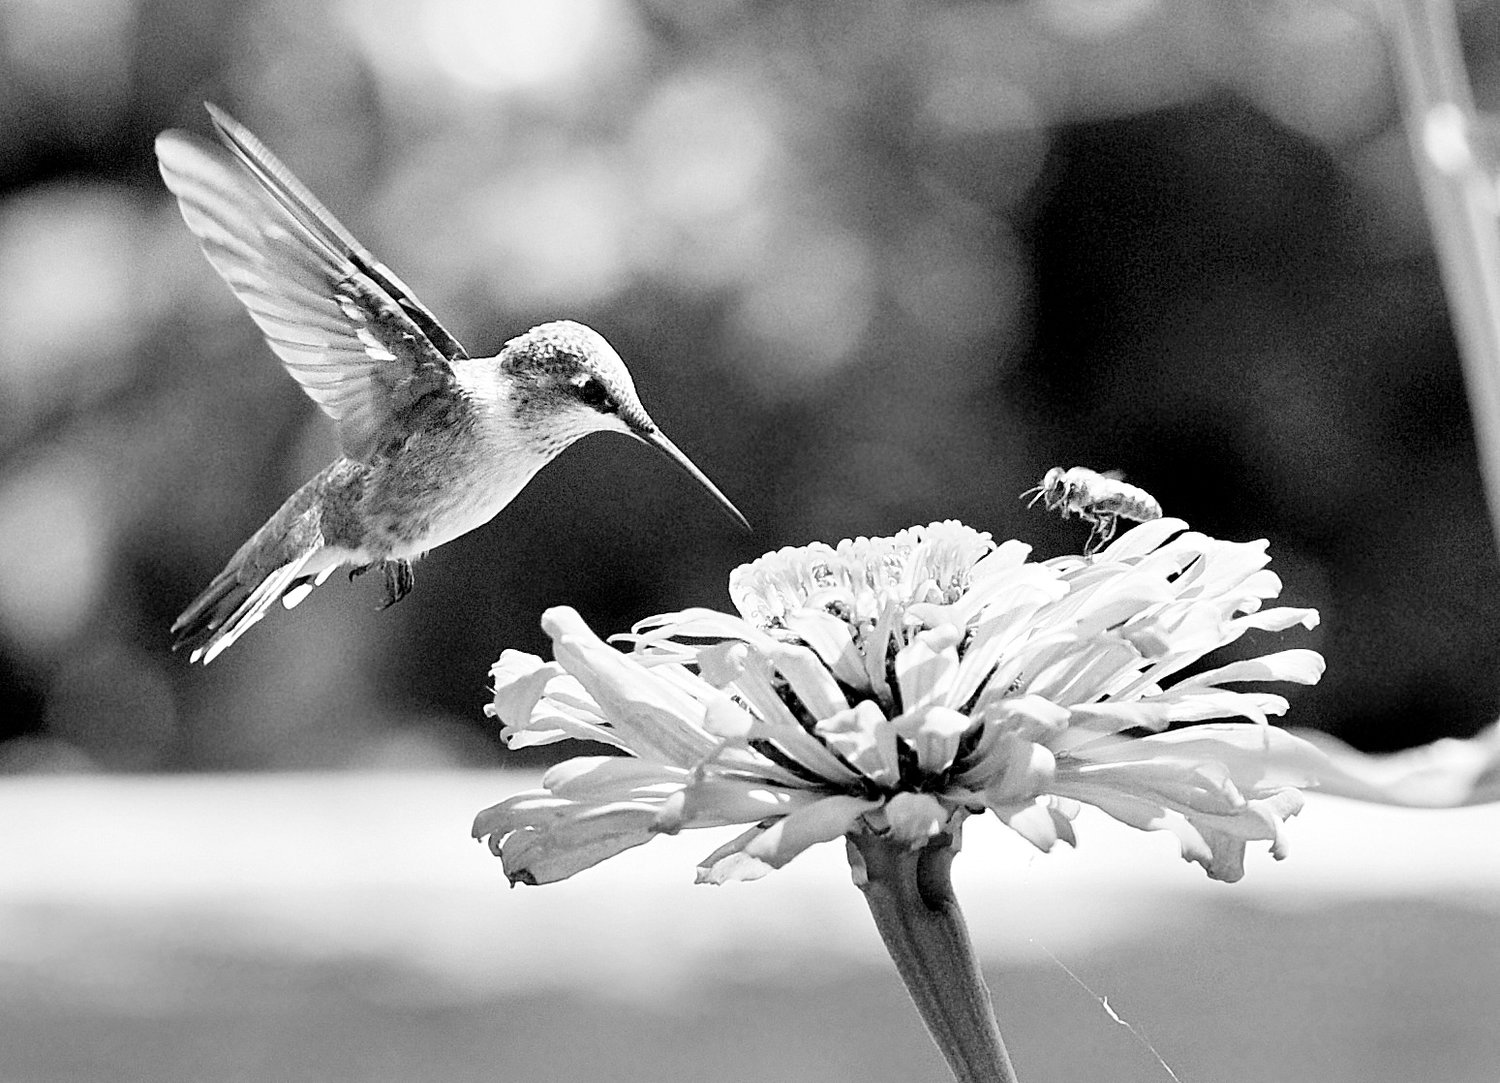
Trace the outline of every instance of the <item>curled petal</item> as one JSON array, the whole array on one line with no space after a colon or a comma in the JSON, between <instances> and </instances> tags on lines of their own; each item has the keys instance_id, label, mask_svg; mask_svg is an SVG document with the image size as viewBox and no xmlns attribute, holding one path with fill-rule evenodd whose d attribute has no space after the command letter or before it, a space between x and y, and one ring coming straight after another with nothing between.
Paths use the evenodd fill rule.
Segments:
<instances>
[{"instance_id":1,"label":"curled petal","mask_svg":"<svg viewBox=\"0 0 1500 1083\"><path fill-rule=\"evenodd\" d=\"M1032 550L1031 546L1013 539L999 544L975 563L969 571L971 587L975 592L990 586L997 580L1005 581L1012 572L1023 567Z\"/></svg>"},{"instance_id":2,"label":"curled petal","mask_svg":"<svg viewBox=\"0 0 1500 1083\"><path fill-rule=\"evenodd\" d=\"M512 883L539 884L557 882L652 838L656 808L638 802L615 802L602 805L589 805L549 798L538 799L533 793L529 802L513 799L479 813L473 829L476 838L488 837L490 849L500 857L506 874Z\"/></svg>"},{"instance_id":3,"label":"curled petal","mask_svg":"<svg viewBox=\"0 0 1500 1083\"><path fill-rule=\"evenodd\" d=\"M588 740L624 747L620 737L615 734L581 685L554 663L544 663L537 656L506 650L491 671L496 696L485 708L487 714L499 717L502 722L501 736L507 746L514 749L557 742L568 738Z\"/></svg>"},{"instance_id":4,"label":"curled petal","mask_svg":"<svg viewBox=\"0 0 1500 1083\"><path fill-rule=\"evenodd\" d=\"M1166 827L1179 837L1184 858L1201 865L1212 879L1224 882L1237 882L1244 875L1244 857L1247 841L1265 839L1271 841L1270 852L1277 861L1285 858L1287 850L1281 824L1302 809L1303 797L1298 790L1287 790L1249 803L1244 813L1224 822L1204 816L1175 819Z\"/></svg>"},{"instance_id":5,"label":"curled petal","mask_svg":"<svg viewBox=\"0 0 1500 1083\"><path fill-rule=\"evenodd\" d=\"M1195 550L1202 557L1183 572L1182 592L1184 596L1207 597L1225 597L1245 594L1244 584L1269 563L1268 542L1264 539L1248 542L1232 542L1212 538L1197 532L1187 532L1163 549Z\"/></svg>"},{"instance_id":6,"label":"curled petal","mask_svg":"<svg viewBox=\"0 0 1500 1083\"><path fill-rule=\"evenodd\" d=\"M863 699L852 708L848 708L816 723L815 732L825 745L866 778L878 784L894 785L899 777L900 765L896 742L896 729L875 702Z\"/></svg>"},{"instance_id":7,"label":"curled petal","mask_svg":"<svg viewBox=\"0 0 1500 1083\"><path fill-rule=\"evenodd\" d=\"M1034 800L1018 805L990 806L996 815L1012 829L1043 852L1048 852L1061 839L1066 838L1059 830L1058 816L1055 809L1047 803ZM1072 845L1070 824L1066 840Z\"/></svg>"},{"instance_id":8,"label":"curled petal","mask_svg":"<svg viewBox=\"0 0 1500 1083\"><path fill-rule=\"evenodd\" d=\"M711 735L723 739L744 741L754 729L755 719L739 704L729 696L722 693L707 703L705 711L704 730Z\"/></svg>"},{"instance_id":9,"label":"curled petal","mask_svg":"<svg viewBox=\"0 0 1500 1083\"><path fill-rule=\"evenodd\" d=\"M1282 589L1282 582L1279 576L1268 569L1264 568L1251 574L1239 585L1238 592L1243 595L1257 599L1267 599L1279 596Z\"/></svg>"},{"instance_id":10,"label":"curled petal","mask_svg":"<svg viewBox=\"0 0 1500 1083\"><path fill-rule=\"evenodd\" d=\"M947 770L952 764L962 739L975 725L967 716L946 707L933 706L907 711L892 722L895 732L911 745L917 756L919 768L928 775L936 775Z\"/></svg>"},{"instance_id":11,"label":"curled petal","mask_svg":"<svg viewBox=\"0 0 1500 1083\"><path fill-rule=\"evenodd\" d=\"M881 801L845 795L831 795L805 806L778 820L746 844L743 852L775 868L780 868L810 846L837 838L848 832L861 815L880 806Z\"/></svg>"},{"instance_id":12,"label":"curled petal","mask_svg":"<svg viewBox=\"0 0 1500 1083\"><path fill-rule=\"evenodd\" d=\"M1204 672L1177 682L1173 689L1179 691L1193 688L1208 687L1239 681L1285 681L1309 685L1317 683L1326 668L1321 654L1307 649L1291 649L1251 659L1242 660Z\"/></svg>"},{"instance_id":13,"label":"curled petal","mask_svg":"<svg viewBox=\"0 0 1500 1083\"><path fill-rule=\"evenodd\" d=\"M944 830L953 814L934 795L903 792L895 795L888 800L883 810L893 836L914 848L921 846Z\"/></svg>"},{"instance_id":14,"label":"curled petal","mask_svg":"<svg viewBox=\"0 0 1500 1083\"><path fill-rule=\"evenodd\" d=\"M773 871L773 867L765 862L743 853L747 844L765 831L765 825L759 825L748 830L714 851L698 864L694 883L722 884L739 881L749 881L761 878Z\"/></svg>"},{"instance_id":15,"label":"curled petal","mask_svg":"<svg viewBox=\"0 0 1500 1083\"><path fill-rule=\"evenodd\" d=\"M508 725L523 725L529 721L533 711L550 681L565 674L563 668L555 662L549 663L532 654L506 649L491 670L491 677L494 687L493 713Z\"/></svg>"},{"instance_id":16,"label":"curled petal","mask_svg":"<svg viewBox=\"0 0 1500 1083\"><path fill-rule=\"evenodd\" d=\"M557 660L588 690L624 746L642 757L688 767L712 750L713 740L701 727L704 707L636 661L602 642L571 607L555 607L544 612L542 626L552 638Z\"/></svg>"},{"instance_id":17,"label":"curled petal","mask_svg":"<svg viewBox=\"0 0 1500 1083\"><path fill-rule=\"evenodd\" d=\"M1278 607L1234 618L1226 625L1232 634L1232 638L1236 638L1245 631L1252 629L1270 631L1281 631L1299 625L1307 629L1316 628L1320 620L1319 612L1315 609L1307 608Z\"/></svg>"},{"instance_id":18,"label":"curled petal","mask_svg":"<svg viewBox=\"0 0 1500 1083\"><path fill-rule=\"evenodd\" d=\"M1167 830L1177 836L1185 858L1202 865L1213 879L1236 881L1242 874L1245 841L1268 838L1278 859L1284 852L1280 834L1280 823L1301 809L1302 795L1294 788L1259 794L1252 800L1226 801L1231 792L1204 783L1207 777L1197 768L1190 768L1171 786L1154 790L1133 773L1118 774L1098 773L1088 775L1060 770L1054 792L1093 805L1122 822L1143 830Z\"/></svg>"}]
</instances>

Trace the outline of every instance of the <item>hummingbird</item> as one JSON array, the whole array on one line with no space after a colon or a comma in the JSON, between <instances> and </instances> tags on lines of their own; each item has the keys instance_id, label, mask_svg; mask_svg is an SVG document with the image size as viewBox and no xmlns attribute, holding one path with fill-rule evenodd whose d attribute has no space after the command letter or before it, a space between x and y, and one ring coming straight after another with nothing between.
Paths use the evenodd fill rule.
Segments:
<instances>
[{"instance_id":1,"label":"hummingbird","mask_svg":"<svg viewBox=\"0 0 1500 1083\"><path fill-rule=\"evenodd\" d=\"M205 103L221 146L186 131L165 130L154 143L161 173L210 263L235 293L291 376L336 425L342 455L298 489L241 547L172 625L173 649L190 648L190 662L210 662L262 618L277 599L290 610L342 566L352 579L378 565L384 576L384 610L414 587L413 560L489 521L553 458L583 436L600 431L623 432L661 451L702 485L746 531L749 524L728 498L662 433L642 406L624 362L599 332L569 319L541 324L510 340L493 357L471 357L401 280L369 252L249 130L211 103Z\"/></svg>"}]
</instances>

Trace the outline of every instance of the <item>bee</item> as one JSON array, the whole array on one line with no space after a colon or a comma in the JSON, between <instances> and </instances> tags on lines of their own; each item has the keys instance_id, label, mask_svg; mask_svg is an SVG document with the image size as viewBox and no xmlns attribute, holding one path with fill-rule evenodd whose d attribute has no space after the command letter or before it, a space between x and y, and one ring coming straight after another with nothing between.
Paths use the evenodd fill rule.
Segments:
<instances>
[{"instance_id":1,"label":"bee","mask_svg":"<svg viewBox=\"0 0 1500 1083\"><path fill-rule=\"evenodd\" d=\"M1092 528L1084 550L1084 556L1091 556L1114 537L1120 519L1143 522L1160 518L1163 513L1159 502L1142 488L1124 482L1119 471L1098 472L1082 467L1069 468L1052 467L1037 486L1023 493L1022 497L1033 494L1028 507L1041 500L1049 511L1060 511L1064 518L1075 515L1089 522Z\"/></svg>"}]
</instances>

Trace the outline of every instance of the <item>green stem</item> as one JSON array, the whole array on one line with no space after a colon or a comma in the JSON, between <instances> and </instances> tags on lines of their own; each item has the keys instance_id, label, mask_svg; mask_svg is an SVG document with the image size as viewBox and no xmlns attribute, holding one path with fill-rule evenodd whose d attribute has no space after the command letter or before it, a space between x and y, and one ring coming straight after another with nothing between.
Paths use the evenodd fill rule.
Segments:
<instances>
[{"instance_id":1,"label":"green stem","mask_svg":"<svg viewBox=\"0 0 1500 1083\"><path fill-rule=\"evenodd\" d=\"M1495 538L1500 542L1500 229L1497 225L1494 181L1489 164L1476 160L1469 140L1475 113L1451 0L1382 0L1381 7L1401 85L1408 138L1420 182L1468 387L1481 469Z\"/></svg>"},{"instance_id":2,"label":"green stem","mask_svg":"<svg viewBox=\"0 0 1500 1083\"><path fill-rule=\"evenodd\" d=\"M941 835L918 852L883 835L860 831L847 836L848 855L855 884L862 890L881 936L923 1020L958 1083L1015 1083L1016 1079L993 1012L993 1006L951 884L951 863L957 848L953 836Z\"/></svg>"}]
</instances>

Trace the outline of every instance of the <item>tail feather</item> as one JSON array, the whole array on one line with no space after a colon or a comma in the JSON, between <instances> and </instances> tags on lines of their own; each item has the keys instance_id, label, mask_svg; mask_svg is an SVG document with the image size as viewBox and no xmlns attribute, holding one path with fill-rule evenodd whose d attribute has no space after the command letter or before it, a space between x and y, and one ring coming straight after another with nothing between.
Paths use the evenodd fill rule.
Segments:
<instances>
[{"instance_id":1,"label":"tail feather","mask_svg":"<svg viewBox=\"0 0 1500 1083\"><path fill-rule=\"evenodd\" d=\"M300 585L311 587L326 578L326 573L315 578L301 574L314 552L309 551L287 564L256 575L256 569L233 563L221 572L172 625L173 649L191 648L190 661L209 663L263 617L272 603Z\"/></svg>"}]
</instances>

